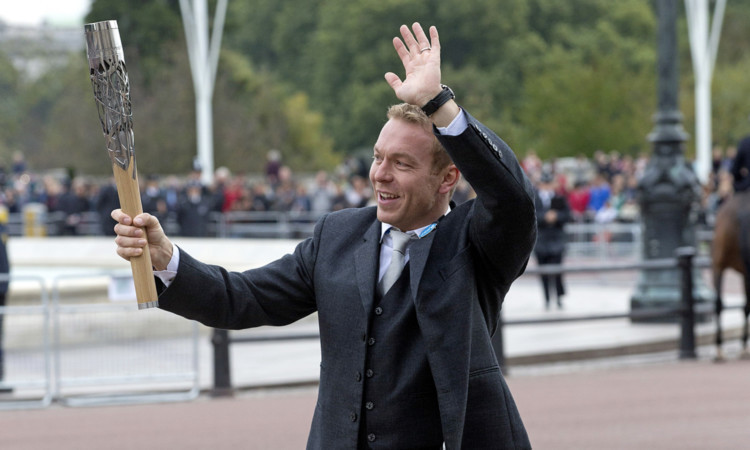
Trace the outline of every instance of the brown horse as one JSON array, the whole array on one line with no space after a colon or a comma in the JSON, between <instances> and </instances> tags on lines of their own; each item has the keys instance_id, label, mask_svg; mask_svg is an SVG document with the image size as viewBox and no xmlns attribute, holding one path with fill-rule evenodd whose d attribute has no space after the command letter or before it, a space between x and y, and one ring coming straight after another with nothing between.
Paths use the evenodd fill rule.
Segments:
<instances>
[{"instance_id":1,"label":"brown horse","mask_svg":"<svg viewBox=\"0 0 750 450\"><path fill-rule=\"evenodd\" d=\"M717 360L722 360L723 356L721 347L722 343L721 313L723 309L722 291L723 273L725 269L731 268L743 275L745 295L744 320L742 339L742 358L750 357L747 346L748 342L748 317L750 313L750 190L736 193L721 205L716 215L712 248L712 269L714 286L716 293L716 302L715 307L717 330L716 334Z\"/></svg>"}]
</instances>

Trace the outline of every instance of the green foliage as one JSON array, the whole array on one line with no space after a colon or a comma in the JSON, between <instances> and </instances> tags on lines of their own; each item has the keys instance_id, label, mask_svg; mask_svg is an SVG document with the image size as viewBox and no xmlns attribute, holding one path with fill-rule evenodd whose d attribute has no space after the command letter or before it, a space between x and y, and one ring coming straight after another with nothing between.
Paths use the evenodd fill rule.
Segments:
<instances>
[{"instance_id":1,"label":"green foliage","mask_svg":"<svg viewBox=\"0 0 750 450\"><path fill-rule=\"evenodd\" d=\"M254 71L243 56L226 50L222 55L214 102L215 152L216 166L225 165L238 171L261 172L265 164L267 152L272 148L281 151L284 162L295 170L302 171L334 168L340 158L333 153L331 139L324 134L322 115L309 109L307 95L300 93L289 93L266 72L258 73Z\"/></svg>"},{"instance_id":2,"label":"green foliage","mask_svg":"<svg viewBox=\"0 0 750 450\"><path fill-rule=\"evenodd\" d=\"M19 130L20 124L20 117L17 113L20 106L19 89L20 82L18 73L7 56L0 50L0 161L5 160L7 161Z\"/></svg>"},{"instance_id":3,"label":"green foliage","mask_svg":"<svg viewBox=\"0 0 750 450\"><path fill-rule=\"evenodd\" d=\"M137 161L140 173L183 173L189 170L196 152L194 91L177 1L96 0L86 22L116 19L124 44L131 88ZM275 148L282 150L293 169L302 170L336 167L339 157L332 152L332 141L324 132L322 116L309 110L306 95L285 89L271 74L253 72L246 58L226 48L222 53L219 72L214 94L214 154L216 166L226 165L238 171L262 171L268 149ZM76 54L66 66L24 87L25 120L23 120L20 144L32 166L39 169L74 166L83 173L109 174L110 167L91 89L85 56ZM5 76L4 65L0 62L0 90L4 85Z\"/></svg>"},{"instance_id":4,"label":"green foliage","mask_svg":"<svg viewBox=\"0 0 750 450\"><path fill-rule=\"evenodd\" d=\"M526 142L543 158L590 153L597 149L616 149L628 154L637 154L646 147L646 136L652 126L650 119L655 107L655 90L652 84L652 78L647 72L631 73L623 70L624 62L616 57L603 57L594 65L578 65L561 67L556 70L541 72L527 80L525 93L527 100L522 111L521 119L524 125Z\"/></svg>"},{"instance_id":5,"label":"green foliage","mask_svg":"<svg viewBox=\"0 0 750 450\"><path fill-rule=\"evenodd\" d=\"M713 88L713 140L722 146L736 146L740 139L750 134L750 80L748 76L750 72L750 58L746 58L734 66L718 67L714 75Z\"/></svg>"},{"instance_id":6,"label":"green foliage","mask_svg":"<svg viewBox=\"0 0 750 450\"><path fill-rule=\"evenodd\" d=\"M642 146L650 125L652 100L655 56L654 43L655 18L649 0L614 2L607 0L577 0L569 3L555 0L479 0L475 1L395 0L364 1L332 0L275 2L258 0L232 5L232 21L238 29L228 44L251 56L254 63L267 68L295 88L307 92L314 106L325 114L326 128L333 134L336 148L349 154L371 145L383 123L383 113L389 104L398 101L383 80L385 71L402 72L401 65L393 50L390 37L397 35L399 25L416 21L437 26L441 32L443 79L456 90L459 102L486 123L512 139L515 146L543 145L546 121L531 120L532 110L542 115L545 99L536 94L538 85L565 85L563 92L545 90L560 107L578 98L591 99L578 107L598 109L586 113L603 132L595 135L574 128L547 141L570 140L556 145L555 153L568 148L591 153L600 145L629 149ZM574 81L563 83L566 75L588 78L612 76L595 86ZM589 143L605 133L609 138L593 146ZM622 131L603 131L612 126L622 127ZM643 101L630 105L633 97ZM588 141L576 136L589 135Z\"/></svg>"},{"instance_id":7,"label":"green foliage","mask_svg":"<svg viewBox=\"0 0 750 450\"><path fill-rule=\"evenodd\" d=\"M152 78L163 69L167 70L176 55L170 51L173 47L173 43L184 38L183 29L179 6L179 0L95 0L92 4L90 12L85 19L86 23L108 20L117 20L120 34L122 38L127 62L133 59L138 59L143 71L144 80L147 85Z\"/></svg>"},{"instance_id":8,"label":"green foliage","mask_svg":"<svg viewBox=\"0 0 750 450\"><path fill-rule=\"evenodd\" d=\"M371 147L385 119L387 107L398 100L382 77L388 70L404 76L391 42L401 24L437 25L443 46L443 81L452 86L461 105L500 134L521 154L532 147L543 157L589 154L599 148L633 154L650 148L647 139L655 109L656 18L652 0L440 0L251 0L230 2L214 99L215 166L225 165L240 173L261 171L268 149L279 149L294 170L332 169L341 157ZM86 21L117 19L123 39L130 75L139 170L148 173L180 173L188 170L195 153L195 103L178 0L95 0ZM109 170L90 89L84 55L75 55L66 66L36 81L24 81L13 69L7 58L0 56L0 158L11 149L21 148L36 168L73 163L81 169L104 173ZM728 2L713 88L714 138L719 144L730 145L747 132L750 58L750 2ZM684 9L681 5L680 34L681 105L688 133L693 134L692 73Z\"/></svg>"}]
</instances>

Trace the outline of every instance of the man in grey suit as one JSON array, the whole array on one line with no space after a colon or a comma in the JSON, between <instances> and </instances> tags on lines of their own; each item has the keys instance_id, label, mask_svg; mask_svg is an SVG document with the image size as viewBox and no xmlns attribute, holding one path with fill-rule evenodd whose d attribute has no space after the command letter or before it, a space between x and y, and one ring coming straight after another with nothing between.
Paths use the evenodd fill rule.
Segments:
<instances>
[{"instance_id":1,"label":"man in grey suit","mask_svg":"<svg viewBox=\"0 0 750 450\"><path fill-rule=\"evenodd\" d=\"M312 237L300 243L293 253L260 268L236 274L195 260L186 251L173 246L154 217L145 214L132 218L115 209L118 254L126 259L140 254L148 239L152 262L161 281L159 307L214 327L234 329L291 323L314 312L318 312L322 357L318 399L308 440L309 449L406 448L482 449L530 448L529 440L518 411L497 362L490 339L497 326L501 304L512 282L524 271L536 237L533 189L508 145L456 104L451 90L440 84L440 44L436 28L431 26L429 39L417 22L411 29L401 26L402 39L394 38L394 46L407 74L403 81L393 72L384 76L404 104L393 106L374 146L370 178L378 206L338 211L320 218ZM449 201L461 172L477 192L477 198L457 206Z\"/></svg>"}]
</instances>

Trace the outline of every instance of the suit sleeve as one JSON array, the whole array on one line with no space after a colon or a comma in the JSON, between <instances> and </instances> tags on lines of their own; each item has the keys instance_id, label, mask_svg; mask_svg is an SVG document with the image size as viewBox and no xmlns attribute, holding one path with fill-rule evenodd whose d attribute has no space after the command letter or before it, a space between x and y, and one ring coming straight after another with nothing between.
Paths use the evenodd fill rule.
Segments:
<instances>
[{"instance_id":1,"label":"suit sleeve","mask_svg":"<svg viewBox=\"0 0 750 450\"><path fill-rule=\"evenodd\" d=\"M159 298L159 307L163 309L212 327L228 329L240 329L268 325L283 325L291 323L316 311L316 305L313 282L313 275L323 217L316 226L314 236L300 243L293 252L263 267L243 272L230 272L219 266L204 264L180 248L180 262L176 277L168 288L164 289Z\"/></svg>"},{"instance_id":2,"label":"suit sleeve","mask_svg":"<svg viewBox=\"0 0 750 450\"><path fill-rule=\"evenodd\" d=\"M510 147L493 132L464 111L467 116L468 126L459 136L438 136L462 174L474 189L477 195L471 218L469 238L483 264L487 265L502 284L508 285L524 271L535 242L537 230L533 188Z\"/></svg>"}]
</instances>

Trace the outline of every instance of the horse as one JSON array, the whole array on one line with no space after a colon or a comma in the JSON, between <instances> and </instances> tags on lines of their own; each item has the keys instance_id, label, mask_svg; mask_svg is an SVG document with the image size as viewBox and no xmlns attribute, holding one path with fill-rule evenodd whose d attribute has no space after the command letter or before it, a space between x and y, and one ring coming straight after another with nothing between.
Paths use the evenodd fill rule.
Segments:
<instances>
[{"instance_id":1,"label":"horse","mask_svg":"<svg viewBox=\"0 0 750 450\"><path fill-rule=\"evenodd\" d=\"M716 295L715 311L716 319L716 345L717 349L716 360L723 361L722 346L723 340L722 336L721 315L723 309L722 290L723 274L726 269L730 268L741 274L744 280L745 301L744 312L744 323L742 335L742 359L750 358L748 350L748 318L750 314L750 191L742 191L736 193L722 203L717 212L715 219L713 243L711 249L713 282Z\"/></svg>"}]
</instances>

